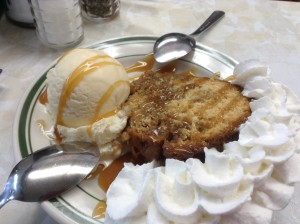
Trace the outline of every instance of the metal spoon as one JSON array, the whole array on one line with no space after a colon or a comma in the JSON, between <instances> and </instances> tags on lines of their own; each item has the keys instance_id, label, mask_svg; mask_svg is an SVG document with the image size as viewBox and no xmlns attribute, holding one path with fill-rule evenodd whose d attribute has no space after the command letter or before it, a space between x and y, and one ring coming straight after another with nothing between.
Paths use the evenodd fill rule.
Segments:
<instances>
[{"instance_id":1,"label":"metal spoon","mask_svg":"<svg viewBox=\"0 0 300 224\"><path fill-rule=\"evenodd\" d=\"M50 199L59 195L75 186L83 180L94 168L98 164L99 156L98 147L93 144L84 142L74 142L58 145L54 145L46 147L31 154L19 162L13 169L8 179L4 190L0 197L0 208L2 208L5 204L11 200L16 200L30 202L38 202Z\"/></svg>"},{"instance_id":2,"label":"metal spoon","mask_svg":"<svg viewBox=\"0 0 300 224\"><path fill-rule=\"evenodd\" d=\"M163 63L172 61L185 56L186 55L195 48L196 42L193 36L197 35L205 31L213 25L225 15L225 12L221 11L214 11L202 25L195 31L189 35L184 34L180 33L169 33L164 35L157 39L154 45L153 51L155 60L158 62Z\"/></svg>"}]
</instances>

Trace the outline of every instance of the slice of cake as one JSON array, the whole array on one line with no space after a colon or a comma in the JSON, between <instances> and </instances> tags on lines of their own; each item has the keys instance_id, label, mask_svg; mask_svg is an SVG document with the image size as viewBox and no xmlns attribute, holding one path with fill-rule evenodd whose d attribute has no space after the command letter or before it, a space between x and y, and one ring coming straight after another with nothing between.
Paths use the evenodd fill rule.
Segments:
<instances>
[{"instance_id":1,"label":"slice of cake","mask_svg":"<svg viewBox=\"0 0 300 224\"><path fill-rule=\"evenodd\" d=\"M299 152L300 128L300 102L297 96L285 86L272 81L269 67L255 59L238 64L233 71L235 78L232 82L242 87L243 98L239 88L227 82L213 79L177 76L173 74L160 74L148 73L138 81L132 84L132 94L126 105L131 111L131 119L124 135L133 144L136 155L147 158L147 156L176 156L182 158L189 154L196 157L201 153L201 145L214 145L234 135L235 131L239 130L238 139L223 144L224 150L220 152L212 147L204 147L205 162L193 157L183 161L167 158L164 164L154 161L140 165L126 163L107 191L105 222L110 223L172 223L176 224L189 223L242 224L271 224L273 211L282 209L292 200L295 183L300 182L300 156ZM194 136L202 142L195 151L189 146L195 144ZM150 154L151 147L155 149L155 154ZM250 100L251 115L247 117L250 113L248 98ZM199 123L205 128L196 128ZM176 123L172 127L171 120ZM165 141L162 137L169 137ZM244 123L239 125L244 118Z\"/></svg>"},{"instance_id":2,"label":"slice of cake","mask_svg":"<svg viewBox=\"0 0 300 224\"><path fill-rule=\"evenodd\" d=\"M251 113L248 98L242 95L240 87L218 79L203 77L197 77L189 75L177 75L174 73L162 73L149 71L137 80L132 82L131 87L131 93L125 105L126 110L129 112L129 120L128 125L123 134L123 138L130 143L134 157L140 161L151 161L154 159L173 158L183 160L194 157L199 158L203 158L203 151L205 147L211 148L214 147L221 151L224 143L235 139L238 135L238 128L247 118Z\"/></svg>"}]
</instances>

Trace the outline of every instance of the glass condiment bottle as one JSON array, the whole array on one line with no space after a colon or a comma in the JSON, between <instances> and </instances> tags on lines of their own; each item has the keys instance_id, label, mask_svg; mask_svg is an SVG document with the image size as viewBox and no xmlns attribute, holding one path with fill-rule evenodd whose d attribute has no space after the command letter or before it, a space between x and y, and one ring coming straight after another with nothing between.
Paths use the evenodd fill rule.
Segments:
<instances>
[{"instance_id":1,"label":"glass condiment bottle","mask_svg":"<svg viewBox=\"0 0 300 224\"><path fill-rule=\"evenodd\" d=\"M30 6L29 5L28 0L4 0L5 8L5 14L8 20L14 24L22 27L33 28L34 28L34 23L32 14L30 10Z\"/></svg>"},{"instance_id":2,"label":"glass condiment bottle","mask_svg":"<svg viewBox=\"0 0 300 224\"><path fill-rule=\"evenodd\" d=\"M82 41L84 35L81 14L80 6L78 0L29 0L29 1L33 14L37 32L37 35L42 43L47 46L51 48L62 48L71 47L76 45Z\"/></svg>"},{"instance_id":3,"label":"glass condiment bottle","mask_svg":"<svg viewBox=\"0 0 300 224\"><path fill-rule=\"evenodd\" d=\"M120 0L80 0L80 3L83 17L90 21L97 22L108 21L113 19L118 16L120 8Z\"/></svg>"}]
</instances>

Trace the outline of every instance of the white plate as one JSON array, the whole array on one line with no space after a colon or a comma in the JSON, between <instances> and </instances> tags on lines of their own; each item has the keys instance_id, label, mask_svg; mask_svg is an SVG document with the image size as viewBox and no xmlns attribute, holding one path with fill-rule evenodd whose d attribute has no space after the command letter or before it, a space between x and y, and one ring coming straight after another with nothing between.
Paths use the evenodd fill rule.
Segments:
<instances>
[{"instance_id":1,"label":"white plate","mask_svg":"<svg viewBox=\"0 0 300 224\"><path fill-rule=\"evenodd\" d=\"M46 73L55 63L54 61L28 90L21 101L17 113L14 126L14 131L15 155L19 160L36 150L50 144L49 140L43 135L37 123L37 119L48 116L44 113L44 109L38 102L38 97L45 88ZM86 181L76 187L72 190L52 200L42 203L43 208L56 220L61 223L76 223L80 224L87 223L103 223L103 220L93 219L91 215L97 203L106 196L100 189L97 184L97 180L92 181ZM152 51L153 44L157 37L149 36L134 36L108 40L91 45L89 48L93 48L101 50L113 57L117 59L126 67L133 64ZM196 69L196 74L202 76L209 76L216 72L221 72L223 77L231 75L234 67L237 63L235 60L217 51L199 44L197 44L195 51L179 61L178 66L181 70L193 67Z\"/></svg>"}]
</instances>

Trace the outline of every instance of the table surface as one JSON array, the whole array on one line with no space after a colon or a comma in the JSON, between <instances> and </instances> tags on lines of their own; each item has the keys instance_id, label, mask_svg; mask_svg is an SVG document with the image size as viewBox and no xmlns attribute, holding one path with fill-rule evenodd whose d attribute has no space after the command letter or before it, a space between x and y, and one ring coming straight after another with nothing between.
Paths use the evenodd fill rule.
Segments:
<instances>
[{"instance_id":1,"label":"table surface","mask_svg":"<svg viewBox=\"0 0 300 224\"><path fill-rule=\"evenodd\" d=\"M269 64L274 81L284 83L300 97L300 90L299 86L300 76L300 3L283 1L257 0L238 0L234 1L220 0L188 0L184 1L176 0L122 0L120 14L117 18L110 22L96 23L84 22L85 38L79 46L84 46L95 42L112 38L135 35L160 35L171 32L191 33L206 19L213 10L222 10L226 12L226 16L218 25L201 36L196 37L197 41L224 53L239 61L250 59L259 59ZM0 76L0 186L3 190L7 178L16 161L13 154L12 127L16 109L19 101L27 87L33 82L50 63L62 54L64 50L52 50L42 45L37 38L34 29L26 29L10 24L4 16L0 20L0 69L2 69ZM0 210L1 224L17 223L28 224L35 223L52 224L57 223L41 209L38 203L27 203L12 201ZM295 191L295 196L291 203L282 211L274 213L272 224L286 223L296 224L295 220L300 219L300 198L300 186L298 185Z\"/></svg>"}]
</instances>

